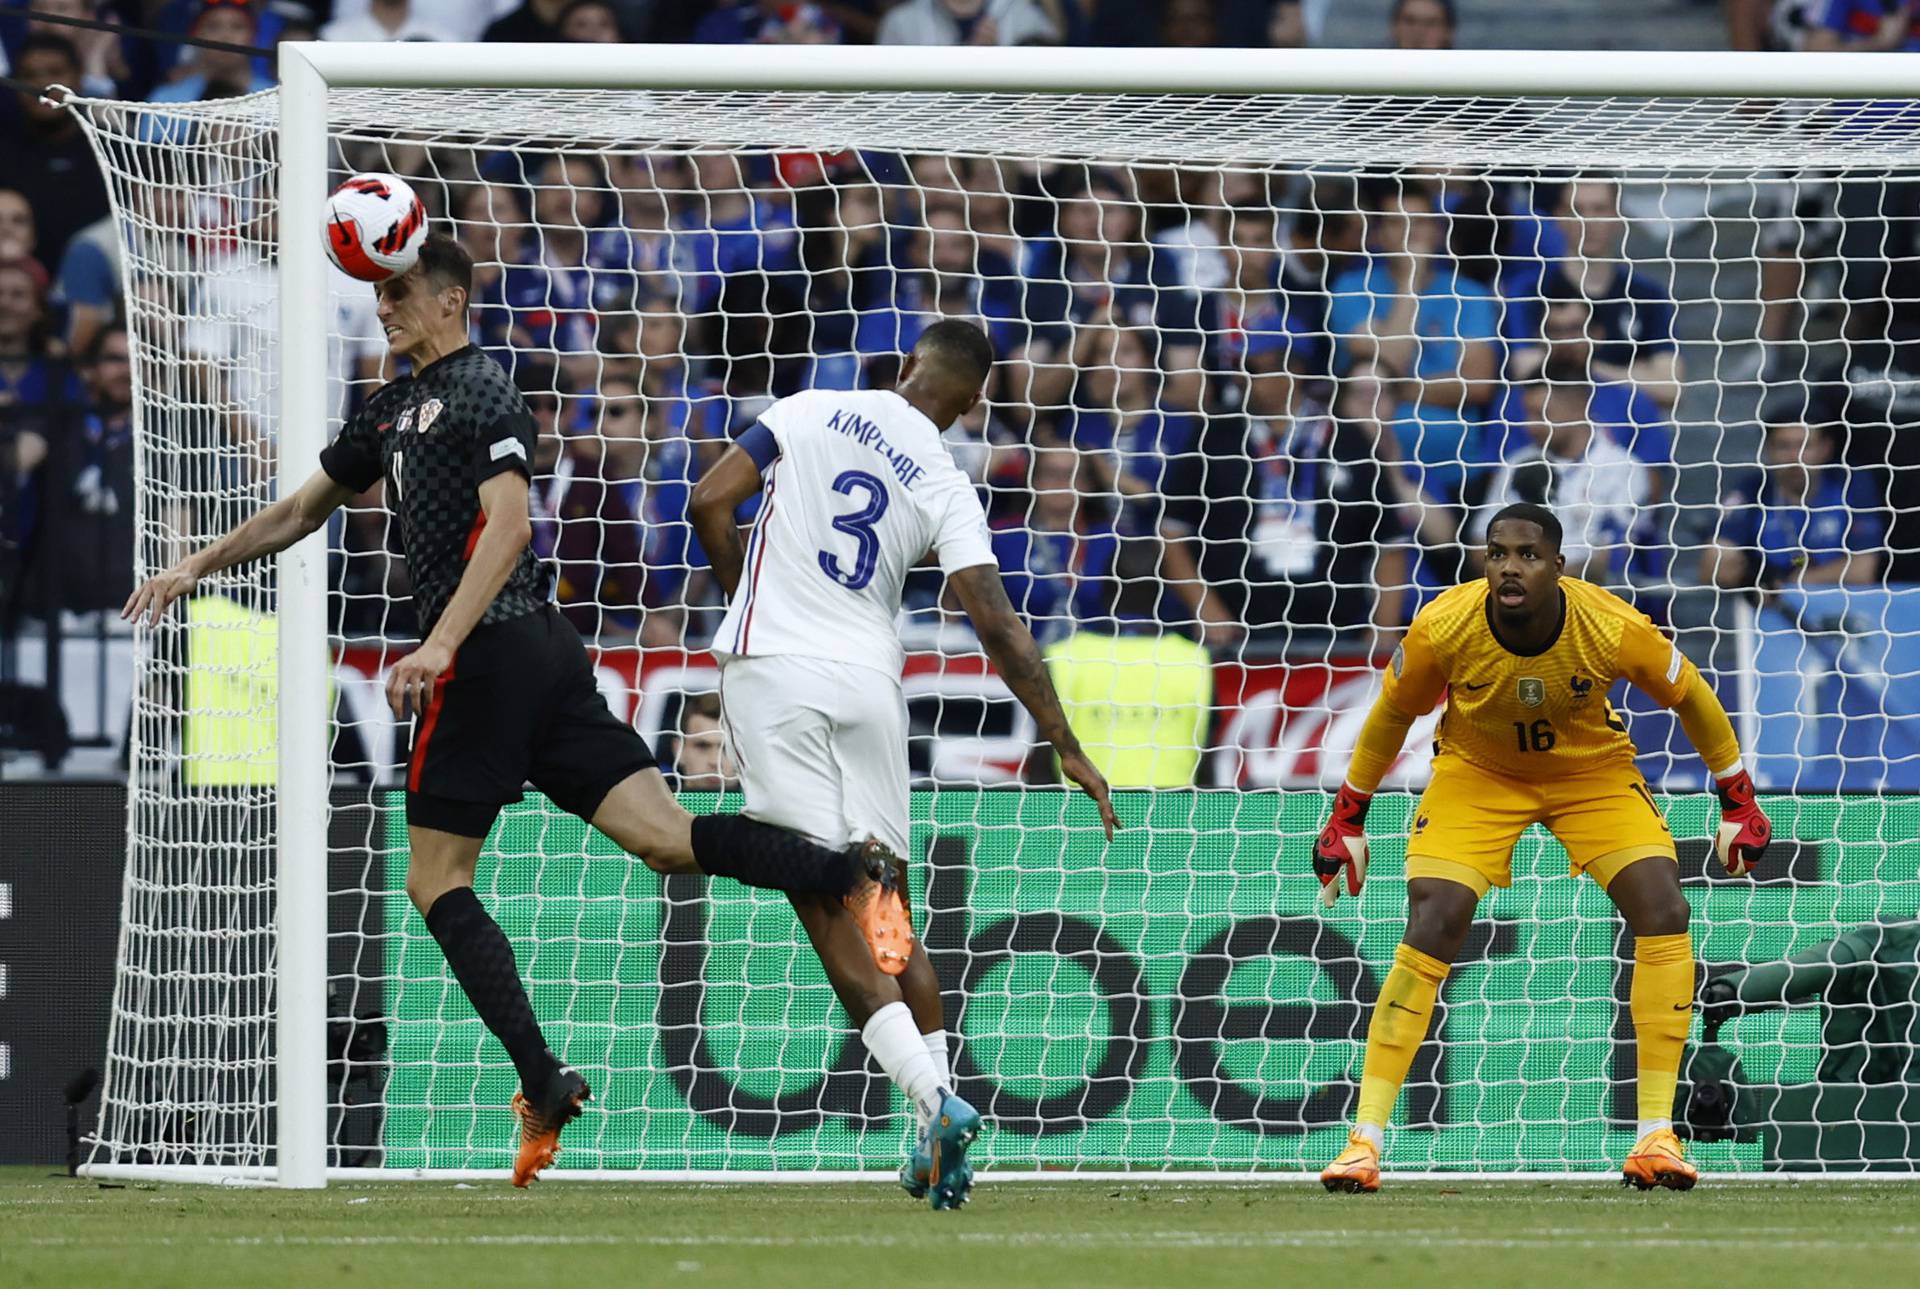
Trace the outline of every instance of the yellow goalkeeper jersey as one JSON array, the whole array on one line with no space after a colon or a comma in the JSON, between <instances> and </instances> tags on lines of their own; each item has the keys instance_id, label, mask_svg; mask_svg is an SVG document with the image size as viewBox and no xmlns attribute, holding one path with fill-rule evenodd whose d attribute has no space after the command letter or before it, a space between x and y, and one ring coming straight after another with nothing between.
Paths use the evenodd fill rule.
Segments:
<instances>
[{"instance_id":1,"label":"yellow goalkeeper jersey","mask_svg":"<svg viewBox=\"0 0 1920 1289\"><path fill-rule=\"evenodd\" d=\"M1444 691L1447 699L1436 741L1436 753L1522 780L1548 780L1600 766L1632 761L1636 750L1606 694L1623 677L1666 708L1681 703L1698 676L1694 666L1647 616L1607 590L1573 578L1563 578L1561 624L1544 649L1526 656L1512 652L1494 634L1487 583L1478 580L1446 591L1417 613L1384 679L1384 697L1401 711L1415 716L1430 711Z\"/></svg>"}]
</instances>

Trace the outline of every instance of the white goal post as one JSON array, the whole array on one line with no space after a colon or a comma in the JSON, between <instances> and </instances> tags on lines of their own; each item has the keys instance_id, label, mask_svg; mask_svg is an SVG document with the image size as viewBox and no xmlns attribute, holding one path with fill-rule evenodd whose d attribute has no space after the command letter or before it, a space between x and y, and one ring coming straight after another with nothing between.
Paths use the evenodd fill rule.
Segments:
<instances>
[{"instance_id":1,"label":"white goal post","mask_svg":"<svg viewBox=\"0 0 1920 1289\"><path fill-rule=\"evenodd\" d=\"M277 132L277 155L256 180L271 189L277 266L277 421L269 454L283 496L307 477L330 434L329 350L318 304L332 289L318 228L335 160L329 134L345 112L361 135L411 129L611 147L628 138L679 141L691 148L833 153L851 149L1183 166L1244 164L1311 176L1320 167L1480 166L1513 171L1641 170L1692 177L1851 169L1879 173L1910 166L1917 132L1882 116L1823 126L1786 101L1891 100L1920 111L1920 55L1677 53L1152 50L287 43L279 47L279 90L258 99L168 108L184 121L230 121ZM475 1175L434 1161L369 1169L329 1162L329 708L315 700L338 682L330 647L327 534L319 532L280 555L270 605L277 624L277 770L272 780L275 932L270 945L272 1065L249 1076L259 1112L245 1150L195 1153L114 1130L106 1107L89 1176L325 1185L329 1177ZM194 140L141 134L163 110L97 102L76 107L107 160L119 219L138 218L141 148L195 149ZM1264 1176L1269 1166L1183 1157L1169 1144L1159 1176ZM120 1037L110 1054L108 1097L139 1097L138 1051ZM773 1166L781 1176L872 1176L872 1160L822 1158L814 1169ZM161 875L133 870L152 818L130 811L129 897ZM693 1162L708 1159L687 1143L662 1172L677 1176L751 1176ZM1593 1176L1591 1156L1561 1145L1563 1169L1530 1165L1533 1175ZM589 1176L653 1175L649 1162L611 1154ZM407 114L380 122L375 91L407 94ZM136 1025L137 990L116 994L115 1027ZM142 634L143 684L158 683L151 633ZM1905 895L1864 911L1879 917L1912 910ZM1300 826L1288 823L1286 863L1300 864ZM162 759L151 743L136 751L136 777ZM1098 1169L1099 1136L1089 1130L1083 1168ZM1460 1166L1438 1158L1409 1160L1406 1172ZM993 1176L1058 1176L1038 1166L997 1170ZM142 690L149 717L168 701ZM135 334L158 324L135 307ZM146 394L156 390L155 366L143 365ZM142 577L161 547L142 546ZM1871 844L1913 843L1881 833ZM162 523L144 511L143 534Z\"/></svg>"}]
</instances>

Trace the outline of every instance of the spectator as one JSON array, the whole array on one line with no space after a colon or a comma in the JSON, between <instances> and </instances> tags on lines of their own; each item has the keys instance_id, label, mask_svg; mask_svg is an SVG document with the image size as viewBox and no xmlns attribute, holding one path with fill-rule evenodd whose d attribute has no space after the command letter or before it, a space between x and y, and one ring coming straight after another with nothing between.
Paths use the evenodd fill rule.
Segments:
<instances>
[{"instance_id":1,"label":"spectator","mask_svg":"<svg viewBox=\"0 0 1920 1289\"><path fill-rule=\"evenodd\" d=\"M21 90L15 94L19 123L0 132L0 187L23 193L32 209L38 240L38 254L44 264L58 266L70 235L110 214L106 188L93 153L75 116L64 108L45 104L36 92ZM75 47L62 37L34 35L21 42L15 64L14 77L31 85L74 84L81 74Z\"/></svg>"},{"instance_id":2,"label":"spectator","mask_svg":"<svg viewBox=\"0 0 1920 1289\"><path fill-rule=\"evenodd\" d=\"M490 24L516 8L516 0L411 0L411 12L419 20L440 31L448 33L447 39L466 42L479 41ZM333 0L332 15L335 20L363 18L369 13L375 0Z\"/></svg>"},{"instance_id":3,"label":"spectator","mask_svg":"<svg viewBox=\"0 0 1920 1289\"><path fill-rule=\"evenodd\" d=\"M1816 25L1807 33L1804 46L1810 52L1920 52L1920 5L1913 0L1827 0Z\"/></svg>"},{"instance_id":4,"label":"spectator","mask_svg":"<svg viewBox=\"0 0 1920 1289\"><path fill-rule=\"evenodd\" d=\"M411 0L371 0L363 13L350 16L337 16L319 30L320 39L330 41L446 41L459 39L455 34L414 13Z\"/></svg>"},{"instance_id":5,"label":"spectator","mask_svg":"<svg viewBox=\"0 0 1920 1289\"><path fill-rule=\"evenodd\" d=\"M572 0L561 13L558 26L560 40L567 43L623 43L618 14L613 5L606 0Z\"/></svg>"},{"instance_id":6,"label":"spectator","mask_svg":"<svg viewBox=\"0 0 1920 1289\"><path fill-rule=\"evenodd\" d=\"M589 231L588 262L595 270L595 308L627 307L644 298L662 298L692 309L703 288L689 271L692 251L676 228L674 203L691 190L692 178L684 158L671 153L620 154L609 159L613 213L603 226Z\"/></svg>"},{"instance_id":7,"label":"spectator","mask_svg":"<svg viewBox=\"0 0 1920 1289\"><path fill-rule=\"evenodd\" d=\"M1365 640L1372 653L1389 653L1406 619L1406 594L1412 583L1406 537L1381 457L1381 426L1377 420L1335 418L1310 389L1315 347L1303 337L1277 329L1250 334L1246 362L1248 388L1244 415L1219 418L1202 444L1206 468L1204 519L1199 526L1201 575L1213 586L1226 588L1235 617L1264 652L1278 652L1293 644L1320 658L1337 630L1343 640Z\"/></svg>"},{"instance_id":8,"label":"spectator","mask_svg":"<svg viewBox=\"0 0 1920 1289\"><path fill-rule=\"evenodd\" d=\"M721 703L717 693L686 694L682 701L678 734L674 744L673 768L676 788L681 791L726 792L737 786L737 772L727 748L721 721Z\"/></svg>"},{"instance_id":9,"label":"spectator","mask_svg":"<svg viewBox=\"0 0 1920 1289\"><path fill-rule=\"evenodd\" d=\"M676 256L695 294L684 301L690 313L711 313L730 275L797 275L799 264L799 237L783 190L768 190L753 186L738 155L717 151L694 155L695 197L678 213Z\"/></svg>"},{"instance_id":10,"label":"spectator","mask_svg":"<svg viewBox=\"0 0 1920 1289\"><path fill-rule=\"evenodd\" d=\"M1423 185L1395 183L1380 195L1380 212L1371 218L1375 237L1365 262L1341 275L1332 286L1327 327L1337 338L1335 370L1345 372L1364 362L1401 387L1399 418L1412 417L1415 405L1447 416L1476 418L1495 393L1499 361L1498 339L1500 306L1488 287L1462 274L1448 242L1454 219L1436 212L1432 195Z\"/></svg>"},{"instance_id":11,"label":"spectator","mask_svg":"<svg viewBox=\"0 0 1920 1289\"><path fill-rule=\"evenodd\" d=\"M1669 294L1657 283L1634 271L1623 255L1627 226L1620 212L1619 181L1607 176L1584 176L1564 186L1556 211L1557 235L1565 241L1565 260L1537 259L1546 237L1535 238L1535 249L1523 246L1502 284L1502 293L1514 303L1509 312L1509 335L1515 339L1541 339L1545 313L1561 302L1584 302L1588 308L1592 375L1596 382L1628 382L1646 393L1664 411L1671 411L1680 396L1682 378L1678 348L1673 335L1674 307ZM1527 376L1525 354L1515 374Z\"/></svg>"},{"instance_id":12,"label":"spectator","mask_svg":"<svg viewBox=\"0 0 1920 1289\"><path fill-rule=\"evenodd\" d=\"M0 262L35 257L37 237L32 208L24 195L14 190L0 188ZM44 269L49 267L43 261L40 266Z\"/></svg>"},{"instance_id":13,"label":"spectator","mask_svg":"<svg viewBox=\"0 0 1920 1289\"><path fill-rule=\"evenodd\" d=\"M1722 522L1713 544L1703 553L1702 578L1707 584L1728 589L1757 586L1768 591L1800 586L1873 584L1882 577L1884 514L1867 476L1853 474L1837 457L1842 426L1816 410L1813 415L1775 421L1766 428L1763 469L1737 478L1721 501Z\"/></svg>"},{"instance_id":14,"label":"spectator","mask_svg":"<svg viewBox=\"0 0 1920 1289\"><path fill-rule=\"evenodd\" d=\"M1218 44L1218 32L1213 0L1164 0L1160 45L1170 48L1212 48Z\"/></svg>"},{"instance_id":15,"label":"spectator","mask_svg":"<svg viewBox=\"0 0 1920 1289\"><path fill-rule=\"evenodd\" d=\"M688 574L691 531L685 517L691 481L685 472L662 464L667 455L649 436L645 405L634 386L610 381L602 391L594 432L568 438L565 451L571 468L554 497L554 509L561 522L554 556L559 572L557 595L563 609L585 636L633 638L639 630L641 610L678 604Z\"/></svg>"},{"instance_id":16,"label":"spectator","mask_svg":"<svg viewBox=\"0 0 1920 1289\"><path fill-rule=\"evenodd\" d=\"M568 6L569 0L526 0L522 5L487 25L482 39L488 42L539 43L553 42L559 39L559 22L561 14Z\"/></svg>"},{"instance_id":17,"label":"spectator","mask_svg":"<svg viewBox=\"0 0 1920 1289\"><path fill-rule=\"evenodd\" d=\"M1142 550L1156 553L1157 577L1170 593L1158 613L1166 621L1199 620L1210 644L1228 645L1236 634L1235 622L1220 595L1200 575L1190 543L1198 521L1199 479L1204 471L1198 451L1200 417L1167 405L1162 397L1167 381L1151 359L1150 339L1135 328L1088 328L1097 337L1091 363L1075 393L1075 409L1068 421L1072 443L1083 451L1093 485L1120 505L1116 530Z\"/></svg>"},{"instance_id":18,"label":"spectator","mask_svg":"<svg viewBox=\"0 0 1920 1289\"><path fill-rule=\"evenodd\" d=\"M1276 218L1272 209L1260 205L1232 211L1230 252L1231 280L1215 297L1216 327L1208 333L1213 346L1207 366L1216 372L1244 372L1249 347L1268 334L1317 334L1324 330L1325 293L1316 271L1325 261L1314 249L1293 242L1286 257L1281 254ZM1237 393L1238 384L1228 386Z\"/></svg>"},{"instance_id":19,"label":"spectator","mask_svg":"<svg viewBox=\"0 0 1920 1289\"><path fill-rule=\"evenodd\" d=\"M1798 51L1810 48L1809 39L1821 28L1831 0L1724 0L1723 7L1728 30L1728 47L1735 50L1760 51L1767 50Z\"/></svg>"},{"instance_id":20,"label":"spectator","mask_svg":"<svg viewBox=\"0 0 1920 1289\"><path fill-rule=\"evenodd\" d=\"M1390 47L1401 50L1450 50L1454 48L1457 22L1455 0L1395 0L1389 20Z\"/></svg>"},{"instance_id":21,"label":"spectator","mask_svg":"<svg viewBox=\"0 0 1920 1289\"><path fill-rule=\"evenodd\" d=\"M238 96L273 89L275 79L257 66L255 59L243 53L189 46L188 56L176 78L154 90L148 101L158 103L183 103ZM252 47L256 44L260 25L255 13L243 0L206 0L191 22L187 32L200 40Z\"/></svg>"},{"instance_id":22,"label":"spectator","mask_svg":"<svg viewBox=\"0 0 1920 1289\"><path fill-rule=\"evenodd\" d=\"M1266 44L1273 48L1306 48L1312 43L1301 0L1275 0L1269 13L1266 31Z\"/></svg>"},{"instance_id":23,"label":"spectator","mask_svg":"<svg viewBox=\"0 0 1920 1289\"><path fill-rule=\"evenodd\" d=\"M63 561L61 581L66 608L78 612L117 610L134 589L135 507L131 352L126 329L116 326L98 332L84 359L84 373L90 397L63 521Z\"/></svg>"},{"instance_id":24,"label":"spectator","mask_svg":"<svg viewBox=\"0 0 1920 1289\"><path fill-rule=\"evenodd\" d=\"M123 290L119 238L111 217L105 217L72 236L61 259L53 295L54 303L65 310L65 345L69 353L86 353L97 335L119 312Z\"/></svg>"},{"instance_id":25,"label":"spectator","mask_svg":"<svg viewBox=\"0 0 1920 1289\"><path fill-rule=\"evenodd\" d=\"M1016 45L1057 43L1062 35L1045 11L1032 0L903 0L883 16L874 40L876 44L937 45Z\"/></svg>"},{"instance_id":26,"label":"spectator","mask_svg":"<svg viewBox=\"0 0 1920 1289\"><path fill-rule=\"evenodd\" d=\"M1004 358L1026 341L1020 315L1021 300L1008 263L980 249L962 213L938 208L929 214L925 226L908 233L903 270L894 275L892 295L878 307L862 311L853 334L854 350L864 358L908 352L926 328L943 316L983 319L997 355Z\"/></svg>"},{"instance_id":27,"label":"spectator","mask_svg":"<svg viewBox=\"0 0 1920 1289\"><path fill-rule=\"evenodd\" d=\"M26 0L32 15L24 24L9 21L3 29L7 55L0 58L0 66L18 55L20 38L43 34L70 41L77 52L83 69L80 80L70 85L85 96L105 98L128 97L124 90L132 85L136 77L120 38L112 29L90 30L44 20L40 15L99 21L109 29L123 24L121 16L101 0Z\"/></svg>"},{"instance_id":28,"label":"spectator","mask_svg":"<svg viewBox=\"0 0 1920 1289\"><path fill-rule=\"evenodd\" d=\"M44 269L33 259L21 258L0 263L0 546L30 554L43 496L40 468L73 431L86 403L86 392L70 367L51 356L45 324L44 298L47 281Z\"/></svg>"},{"instance_id":29,"label":"spectator","mask_svg":"<svg viewBox=\"0 0 1920 1289\"><path fill-rule=\"evenodd\" d=\"M1483 503L1476 509L1466 535L1470 557L1477 569L1489 519L1503 505L1523 501L1548 506L1561 520L1565 534L1561 547L1568 575L1604 584L1618 584L1627 572L1630 533L1650 493L1647 471L1623 448L1592 425L1589 409L1590 390L1579 369L1549 368L1524 388L1529 442L1504 460L1491 476Z\"/></svg>"},{"instance_id":30,"label":"spectator","mask_svg":"<svg viewBox=\"0 0 1920 1289\"><path fill-rule=\"evenodd\" d=\"M1119 541L1113 526L1095 507L1080 483L1084 466L1079 453L1069 448L1041 447L1030 453L1028 470L1029 506L1027 514L997 525L991 542L1010 601L1041 643L1067 638L1080 623L1103 619L1112 605Z\"/></svg>"},{"instance_id":31,"label":"spectator","mask_svg":"<svg viewBox=\"0 0 1920 1289\"><path fill-rule=\"evenodd\" d=\"M1063 406L1078 373L1093 364L1092 347L1109 343L1103 332L1110 326L1145 329L1154 346L1148 353L1167 378L1160 396L1165 407L1198 410L1204 391L1202 300L1200 294L1173 280L1176 258L1148 248L1141 238L1141 211L1111 176L1095 171L1080 190L1060 202L1053 236L1034 240L1027 249L1022 275L1026 280L1025 315L1035 326L1029 358L1033 369L1030 385L1015 386L1042 412Z\"/></svg>"},{"instance_id":32,"label":"spectator","mask_svg":"<svg viewBox=\"0 0 1920 1289\"><path fill-rule=\"evenodd\" d=\"M1017 436L999 421L988 402L983 399L943 432L943 440L956 465L978 487L984 490L983 503L991 515L996 507L997 495L1018 486L1018 476L1024 472L1026 455Z\"/></svg>"},{"instance_id":33,"label":"spectator","mask_svg":"<svg viewBox=\"0 0 1920 1289\"><path fill-rule=\"evenodd\" d=\"M696 28L692 39L697 43L733 44L746 43L787 43L816 44L839 43L842 37L840 26L826 4L796 3L791 0L721 0L720 4Z\"/></svg>"}]
</instances>

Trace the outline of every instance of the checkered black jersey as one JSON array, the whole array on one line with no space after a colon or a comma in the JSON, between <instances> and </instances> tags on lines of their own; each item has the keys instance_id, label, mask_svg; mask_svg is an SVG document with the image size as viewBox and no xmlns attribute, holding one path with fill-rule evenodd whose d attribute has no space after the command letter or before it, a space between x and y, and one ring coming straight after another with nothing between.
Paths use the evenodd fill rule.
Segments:
<instances>
[{"instance_id":1,"label":"checkered black jersey","mask_svg":"<svg viewBox=\"0 0 1920 1289\"><path fill-rule=\"evenodd\" d=\"M469 345L379 389L321 454L321 468L339 484L362 492L384 476L388 506L399 519L404 552L411 572L422 635L430 631L455 591L486 522L479 500L480 484L511 469L529 478L536 429L530 412L505 370L477 346ZM549 576L529 547L521 552L509 576L481 619L482 624L511 620L537 611L548 599Z\"/></svg>"}]
</instances>

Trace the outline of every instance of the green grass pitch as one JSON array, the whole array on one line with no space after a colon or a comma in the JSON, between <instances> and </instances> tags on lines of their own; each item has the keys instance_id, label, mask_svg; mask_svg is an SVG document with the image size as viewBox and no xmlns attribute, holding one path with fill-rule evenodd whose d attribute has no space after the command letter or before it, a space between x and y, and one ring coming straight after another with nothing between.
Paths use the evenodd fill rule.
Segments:
<instances>
[{"instance_id":1,"label":"green grass pitch","mask_svg":"<svg viewBox=\"0 0 1920 1289\"><path fill-rule=\"evenodd\" d=\"M317 1194L137 1184L111 1189L30 1169L0 1169L0 1284L12 1289L47 1286L189 1286L193 1289L354 1284L460 1289L499 1284L611 1289L623 1285L801 1287L922 1285L1196 1289L1200 1286L1360 1285L1634 1289L1644 1284L1793 1286L1896 1283L1920 1254L1920 1185L1710 1181L1690 1194L1635 1194L1601 1182L1401 1183L1371 1197L1332 1196L1303 1183L1198 1186L1124 1179L980 1185L968 1209L939 1215L880 1184L713 1186L547 1182L524 1194L499 1183L338 1184Z\"/></svg>"}]
</instances>

